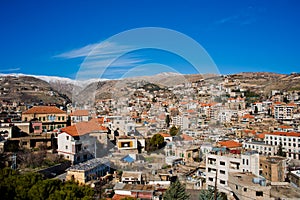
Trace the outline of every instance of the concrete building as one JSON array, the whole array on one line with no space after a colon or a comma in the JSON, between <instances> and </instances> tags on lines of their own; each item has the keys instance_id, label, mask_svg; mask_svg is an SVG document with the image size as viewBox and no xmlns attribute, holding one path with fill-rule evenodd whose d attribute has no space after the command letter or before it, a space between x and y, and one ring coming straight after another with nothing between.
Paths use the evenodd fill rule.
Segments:
<instances>
[{"instance_id":1,"label":"concrete building","mask_svg":"<svg viewBox=\"0 0 300 200\"><path fill-rule=\"evenodd\" d=\"M121 199L128 197L136 198L140 199L151 200L156 199L158 200L160 198L155 198L154 194L155 188L153 185L148 185L134 184L116 183L114 187L114 191L115 193L112 199L114 200Z\"/></svg>"},{"instance_id":2,"label":"concrete building","mask_svg":"<svg viewBox=\"0 0 300 200\"><path fill-rule=\"evenodd\" d=\"M142 172L132 171L123 171L122 175L121 180L122 183L133 184L142 184L143 180L142 179Z\"/></svg>"},{"instance_id":3,"label":"concrete building","mask_svg":"<svg viewBox=\"0 0 300 200\"><path fill-rule=\"evenodd\" d=\"M249 150L253 150L257 151L260 155L270 156L274 156L277 155L277 146L270 145L263 142L254 141L252 142L243 142L243 148Z\"/></svg>"},{"instance_id":4,"label":"concrete building","mask_svg":"<svg viewBox=\"0 0 300 200\"><path fill-rule=\"evenodd\" d=\"M291 183L299 188L300 186L300 170L293 170L295 171L291 171L289 174L289 179Z\"/></svg>"},{"instance_id":5,"label":"concrete building","mask_svg":"<svg viewBox=\"0 0 300 200\"><path fill-rule=\"evenodd\" d=\"M275 105L274 110L274 118L278 120L292 120L293 118L293 112L295 108L295 105L294 104L290 104L284 105L278 104L280 105Z\"/></svg>"},{"instance_id":6,"label":"concrete building","mask_svg":"<svg viewBox=\"0 0 300 200\"><path fill-rule=\"evenodd\" d=\"M217 172L217 186L221 192L227 193L231 190L228 185L228 176L229 172L250 172L257 176L259 175L259 155L256 151L252 151L246 152L242 154L234 154L224 148L213 148L213 150L207 155L206 160L206 188L214 187L215 183L216 175Z\"/></svg>"},{"instance_id":7,"label":"concrete building","mask_svg":"<svg viewBox=\"0 0 300 200\"><path fill-rule=\"evenodd\" d=\"M59 155L63 155L65 159L69 160L73 163L77 163L88 160L92 158L101 156L105 151L105 146L107 143L107 129L94 121L90 121L88 122L80 122L72 126L66 127L67 128L62 128L60 132L57 137L58 143L58 148L57 150Z\"/></svg>"},{"instance_id":8,"label":"concrete building","mask_svg":"<svg viewBox=\"0 0 300 200\"><path fill-rule=\"evenodd\" d=\"M286 157L292 159L296 159L300 160L300 133L296 132L273 132L271 133L266 133L265 136L265 143L273 146L277 146L281 145L282 147L283 152L287 153L286 154Z\"/></svg>"},{"instance_id":9,"label":"concrete building","mask_svg":"<svg viewBox=\"0 0 300 200\"><path fill-rule=\"evenodd\" d=\"M125 136L121 135L123 136L117 136L116 139L116 145L119 151L120 150L125 150L129 152L132 151L143 150L145 146L145 139L141 137L131 136Z\"/></svg>"},{"instance_id":10,"label":"concrete building","mask_svg":"<svg viewBox=\"0 0 300 200\"><path fill-rule=\"evenodd\" d=\"M86 162L71 166L67 171L66 180L72 180L77 181L81 184L85 184L92 180L99 180L99 178L105 176L110 170L110 163L108 159L102 158L96 158L89 160Z\"/></svg>"},{"instance_id":11,"label":"concrete building","mask_svg":"<svg viewBox=\"0 0 300 200\"><path fill-rule=\"evenodd\" d=\"M268 157L264 156L260 156L259 160L260 164L261 175L271 182L284 182L286 177L286 165L287 159L283 157L275 156Z\"/></svg>"},{"instance_id":12,"label":"concrete building","mask_svg":"<svg viewBox=\"0 0 300 200\"><path fill-rule=\"evenodd\" d=\"M236 173L229 173L228 184L233 194L237 199L244 200L250 200L254 199L259 200L263 200L274 199L270 197L271 186L266 186L266 180L260 177L254 175L250 173L234 172Z\"/></svg>"},{"instance_id":13,"label":"concrete building","mask_svg":"<svg viewBox=\"0 0 300 200\"><path fill-rule=\"evenodd\" d=\"M88 110L76 110L70 114L71 120L71 125L76 124L76 123L86 121L86 122L90 120L90 115Z\"/></svg>"}]
</instances>

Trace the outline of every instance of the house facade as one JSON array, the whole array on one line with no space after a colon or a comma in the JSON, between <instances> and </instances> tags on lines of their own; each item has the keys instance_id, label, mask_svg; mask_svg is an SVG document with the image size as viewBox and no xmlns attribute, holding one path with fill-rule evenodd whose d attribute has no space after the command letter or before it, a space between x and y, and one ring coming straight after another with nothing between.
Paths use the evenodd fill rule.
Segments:
<instances>
[{"instance_id":1,"label":"house facade","mask_svg":"<svg viewBox=\"0 0 300 200\"><path fill-rule=\"evenodd\" d=\"M62 155L65 159L69 160L73 163L79 163L93 158L98 157L103 153L105 153L104 151L107 140L107 131L106 127L104 127L94 122L81 122L74 125L61 129L57 137L58 143L58 148L57 150L59 155Z\"/></svg>"},{"instance_id":2,"label":"house facade","mask_svg":"<svg viewBox=\"0 0 300 200\"><path fill-rule=\"evenodd\" d=\"M42 129L45 130L52 131L52 130L66 127L67 125L68 116L66 112L54 106L35 106L24 112L22 114L22 121L38 121L42 123Z\"/></svg>"}]
</instances>

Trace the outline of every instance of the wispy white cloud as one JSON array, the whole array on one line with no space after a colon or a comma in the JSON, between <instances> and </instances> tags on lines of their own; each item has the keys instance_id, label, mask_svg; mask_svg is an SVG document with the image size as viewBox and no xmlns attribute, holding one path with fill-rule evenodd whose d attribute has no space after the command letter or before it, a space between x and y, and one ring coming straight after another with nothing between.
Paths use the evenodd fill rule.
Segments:
<instances>
[{"instance_id":1,"label":"wispy white cloud","mask_svg":"<svg viewBox=\"0 0 300 200\"><path fill-rule=\"evenodd\" d=\"M17 68L10 68L4 69L0 69L0 72L12 72L19 71L22 69L19 67L15 67Z\"/></svg>"},{"instance_id":2,"label":"wispy white cloud","mask_svg":"<svg viewBox=\"0 0 300 200\"><path fill-rule=\"evenodd\" d=\"M218 24L224 24L225 23L234 21L238 19L240 17L238 15L234 15L232 16L226 17L216 21L215 23Z\"/></svg>"},{"instance_id":3,"label":"wispy white cloud","mask_svg":"<svg viewBox=\"0 0 300 200\"><path fill-rule=\"evenodd\" d=\"M117 54L130 51L131 47L124 45L122 45L111 42L105 41L107 42L96 43L87 45L83 47L75 49L59 54L53 57L68 59L83 57L84 57L92 55L93 60L94 59L101 59L110 58Z\"/></svg>"},{"instance_id":4,"label":"wispy white cloud","mask_svg":"<svg viewBox=\"0 0 300 200\"><path fill-rule=\"evenodd\" d=\"M69 59L81 57L84 57L88 55L98 44L90 44L88 45L87 45L81 48L71 50L71 51L66 52L53 56L55 57Z\"/></svg>"},{"instance_id":5,"label":"wispy white cloud","mask_svg":"<svg viewBox=\"0 0 300 200\"><path fill-rule=\"evenodd\" d=\"M248 6L248 7L233 15L225 17L214 22L218 25L229 23L241 25L248 25L253 23L256 22L259 15L259 14L264 11L259 8L252 6Z\"/></svg>"},{"instance_id":6,"label":"wispy white cloud","mask_svg":"<svg viewBox=\"0 0 300 200\"><path fill-rule=\"evenodd\" d=\"M108 70L105 68L109 67L109 72L121 75L125 72L129 70L129 67L133 67L140 64L146 60L136 56L126 54L131 52L133 48L130 46L123 45L111 42L105 41L100 43L90 44L83 47L59 54L53 57L68 59L72 59L74 58L87 57L81 65L81 68L77 75L85 79L92 78L97 75L102 74ZM116 69L121 68L123 69Z\"/></svg>"}]
</instances>

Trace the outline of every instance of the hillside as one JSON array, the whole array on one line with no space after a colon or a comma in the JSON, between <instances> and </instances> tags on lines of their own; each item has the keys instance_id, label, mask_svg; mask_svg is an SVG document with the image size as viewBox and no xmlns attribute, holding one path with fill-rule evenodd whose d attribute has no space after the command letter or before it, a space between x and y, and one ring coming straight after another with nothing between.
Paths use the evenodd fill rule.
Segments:
<instances>
[{"instance_id":1,"label":"hillside","mask_svg":"<svg viewBox=\"0 0 300 200\"><path fill-rule=\"evenodd\" d=\"M271 73L267 72L248 72L246 73L241 73L232 75L228 75L229 83L227 84L235 84L235 85L239 84L241 87L249 89L251 91L255 92L259 94L268 95L270 95L272 90L289 91L300 91L300 74L298 73L288 75L284 74Z\"/></svg>"},{"instance_id":2,"label":"hillside","mask_svg":"<svg viewBox=\"0 0 300 200\"><path fill-rule=\"evenodd\" d=\"M162 89L166 87L177 85L189 82L197 82L205 80L208 83L215 83L223 79L227 78L227 82L223 86L235 88L238 87L247 89L256 93L266 96L270 95L271 90L291 91L294 90L298 92L300 91L300 74L292 74L288 75L264 72L248 72L246 73L242 73L222 76L194 74L188 75L184 75L173 73L164 73L152 76L148 76L129 78L118 80L89 80L81 84L73 80L66 80L66 78L55 77L55 79L47 77L48 76L35 77L23 75L13 76L15 75L0 75L0 100L17 101L28 103L39 103L41 100L45 103L54 103L61 104L65 102L69 102L74 97L81 101L89 101L94 102L94 96L96 100L114 98L126 95L128 91L121 88L142 88L154 90Z\"/></svg>"},{"instance_id":3,"label":"hillside","mask_svg":"<svg viewBox=\"0 0 300 200\"><path fill-rule=\"evenodd\" d=\"M65 104L63 103L71 100L65 95L56 91L56 90L52 88L50 84L40 79L34 77L28 76L0 76L0 100L5 101L15 102L34 103L38 103L43 102L47 104L50 103Z\"/></svg>"}]
</instances>

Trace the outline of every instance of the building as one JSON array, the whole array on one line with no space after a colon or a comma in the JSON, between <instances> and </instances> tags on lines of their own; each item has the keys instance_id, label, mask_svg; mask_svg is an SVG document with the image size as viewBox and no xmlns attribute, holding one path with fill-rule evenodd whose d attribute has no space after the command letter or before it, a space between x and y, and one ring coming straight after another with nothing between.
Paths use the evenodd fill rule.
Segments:
<instances>
[{"instance_id":1,"label":"building","mask_svg":"<svg viewBox=\"0 0 300 200\"><path fill-rule=\"evenodd\" d=\"M281 145L282 147L283 152L286 153L286 157L292 159L296 159L300 160L300 133L296 132L274 132L270 133L266 133L265 136L265 143L270 145L277 146Z\"/></svg>"},{"instance_id":2,"label":"building","mask_svg":"<svg viewBox=\"0 0 300 200\"><path fill-rule=\"evenodd\" d=\"M90 121L88 122L80 122L74 125L66 127L61 129L57 137L58 143L58 148L57 150L59 155L63 155L65 159L69 160L73 163L77 163L82 162L88 160L92 158L99 157L103 154L105 154L105 146L107 143L107 129L94 121Z\"/></svg>"},{"instance_id":3,"label":"building","mask_svg":"<svg viewBox=\"0 0 300 200\"><path fill-rule=\"evenodd\" d=\"M232 150L236 150L240 151L242 148L242 144L238 142L230 140L225 140L227 141L220 141L218 142L218 146L228 148L226 149Z\"/></svg>"},{"instance_id":4,"label":"building","mask_svg":"<svg viewBox=\"0 0 300 200\"><path fill-rule=\"evenodd\" d=\"M228 178L229 172L250 172L257 176L259 175L259 154L255 151L251 151L240 154L231 153L225 148L213 148L213 150L207 155L206 160L206 188L214 187L216 178L216 172L217 174L217 186L220 191L225 193L229 193L230 189L228 185Z\"/></svg>"},{"instance_id":5,"label":"building","mask_svg":"<svg viewBox=\"0 0 300 200\"><path fill-rule=\"evenodd\" d=\"M120 183L116 183L114 187L114 191L115 193L112 199L113 200L117 200L129 197L140 199L149 200L155 199L159 199L160 198L155 198L154 194L155 190L155 187L152 185L131 184Z\"/></svg>"},{"instance_id":6,"label":"building","mask_svg":"<svg viewBox=\"0 0 300 200\"><path fill-rule=\"evenodd\" d=\"M52 130L62 128L67 126L68 116L66 112L54 106L35 106L22 113L22 121L38 121L42 123L42 129L52 131Z\"/></svg>"},{"instance_id":7,"label":"building","mask_svg":"<svg viewBox=\"0 0 300 200\"><path fill-rule=\"evenodd\" d=\"M289 104L285 105L279 104L280 105L275 105L274 110L274 118L278 120L292 120L293 118L293 112L295 108L295 105L293 104Z\"/></svg>"},{"instance_id":8,"label":"building","mask_svg":"<svg viewBox=\"0 0 300 200\"><path fill-rule=\"evenodd\" d=\"M84 121L86 122L90 120L90 118L89 111L87 110L76 110L70 114L71 120L72 125L78 123L78 122L82 122Z\"/></svg>"},{"instance_id":9,"label":"building","mask_svg":"<svg viewBox=\"0 0 300 200\"><path fill-rule=\"evenodd\" d=\"M270 156L274 156L277 155L277 146L269 145L271 144L266 144L263 142L255 141L251 141L253 142L243 142L243 148L249 150L253 150L257 151L260 155Z\"/></svg>"},{"instance_id":10,"label":"building","mask_svg":"<svg viewBox=\"0 0 300 200\"><path fill-rule=\"evenodd\" d=\"M121 180L122 183L133 184L142 184L143 180L142 179L142 172L132 171L123 171L122 175Z\"/></svg>"},{"instance_id":11,"label":"building","mask_svg":"<svg viewBox=\"0 0 300 200\"><path fill-rule=\"evenodd\" d=\"M234 197L241 200L250 200L254 199L259 200L263 200L274 199L270 197L271 187L272 186L266 186L266 180L260 177L254 175L250 173L237 172L235 173L229 173L228 184L230 188L233 193Z\"/></svg>"},{"instance_id":12,"label":"building","mask_svg":"<svg viewBox=\"0 0 300 200\"><path fill-rule=\"evenodd\" d=\"M300 170L293 170L295 171L290 171L289 175L289 179L291 183L298 187L300 187Z\"/></svg>"},{"instance_id":13,"label":"building","mask_svg":"<svg viewBox=\"0 0 300 200\"><path fill-rule=\"evenodd\" d=\"M99 180L99 178L105 176L110 170L110 163L108 159L102 158L95 158L86 162L71 166L67 171L66 180L72 180L77 181L81 184L85 184L92 180Z\"/></svg>"},{"instance_id":14,"label":"building","mask_svg":"<svg viewBox=\"0 0 300 200\"><path fill-rule=\"evenodd\" d=\"M145 146L145 139L136 137L134 136L117 136L116 139L116 145L119 151L120 150L124 150L131 151L129 150L136 151L140 148L142 150Z\"/></svg>"},{"instance_id":15,"label":"building","mask_svg":"<svg viewBox=\"0 0 300 200\"><path fill-rule=\"evenodd\" d=\"M259 160L260 164L261 175L271 182L284 182L286 177L286 170L287 164L286 166L287 159L283 157L275 156L265 157L267 156L260 156Z\"/></svg>"}]
</instances>

